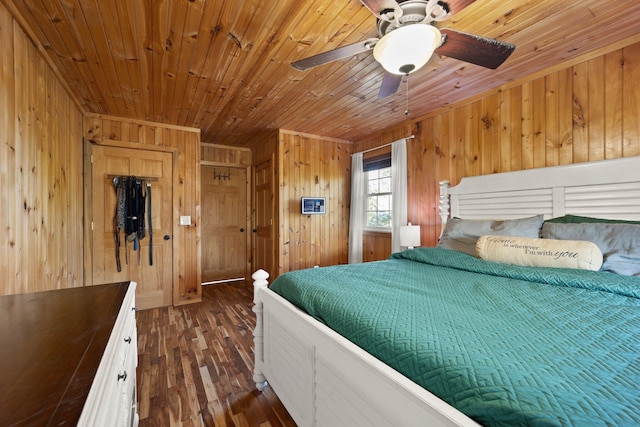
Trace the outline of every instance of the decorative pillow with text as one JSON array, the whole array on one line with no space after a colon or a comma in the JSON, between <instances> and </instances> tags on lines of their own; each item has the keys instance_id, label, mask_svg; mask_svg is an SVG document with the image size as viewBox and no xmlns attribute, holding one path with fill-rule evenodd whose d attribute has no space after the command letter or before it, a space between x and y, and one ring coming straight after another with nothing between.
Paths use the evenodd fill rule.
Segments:
<instances>
[{"instance_id":1,"label":"decorative pillow with text","mask_svg":"<svg viewBox=\"0 0 640 427\"><path fill-rule=\"evenodd\" d=\"M554 240L533 238L486 235L478 239L476 245L476 253L479 258L490 261L522 266L583 269L598 271L603 264L603 256L598 246L594 243L587 241L563 240Z\"/></svg>"}]
</instances>

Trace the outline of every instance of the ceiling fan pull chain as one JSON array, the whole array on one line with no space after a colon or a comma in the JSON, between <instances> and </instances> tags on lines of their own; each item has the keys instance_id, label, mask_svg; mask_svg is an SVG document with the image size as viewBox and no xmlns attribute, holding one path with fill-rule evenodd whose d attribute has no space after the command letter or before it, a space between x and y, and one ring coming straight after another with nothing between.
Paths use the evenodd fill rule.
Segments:
<instances>
[{"instance_id":1,"label":"ceiling fan pull chain","mask_svg":"<svg viewBox=\"0 0 640 427\"><path fill-rule=\"evenodd\" d=\"M408 73L405 77L405 82L406 94L405 99L406 103L405 116L408 116L409 114L409 75Z\"/></svg>"}]
</instances>

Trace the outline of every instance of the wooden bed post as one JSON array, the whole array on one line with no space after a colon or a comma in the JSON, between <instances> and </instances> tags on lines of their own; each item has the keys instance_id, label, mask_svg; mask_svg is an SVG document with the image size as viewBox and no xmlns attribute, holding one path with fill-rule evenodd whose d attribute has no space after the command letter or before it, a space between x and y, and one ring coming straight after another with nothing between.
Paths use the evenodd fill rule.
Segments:
<instances>
[{"instance_id":1,"label":"wooden bed post","mask_svg":"<svg viewBox=\"0 0 640 427\"><path fill-rule=\"evenodd\" d=\"M450 209L449 196L448 191L451 183L447 180L443 180L439 182L440 193L439 200L439 214L441 218L441 228L440 237L441 237L448 219L450 213Z\"/></svg>"},{"instance_id":2,"label":"wooden bed post","mask_svg":"<svg viewBox=\"0 0 640 427\"><path fill-rule=\"evenodd\" d=\"M266 388L267 384L266 378L261 370L264 358L263 304L258 295L259 290L262 288L266 289L268 286L268 280L269 275L266 271L259 269L252 275L254 290L254 305L252 310L256 315L256 326L253 332L254 340L254 371L253 378L259 391L262 391Z\"/></svg>"}]
</instances>

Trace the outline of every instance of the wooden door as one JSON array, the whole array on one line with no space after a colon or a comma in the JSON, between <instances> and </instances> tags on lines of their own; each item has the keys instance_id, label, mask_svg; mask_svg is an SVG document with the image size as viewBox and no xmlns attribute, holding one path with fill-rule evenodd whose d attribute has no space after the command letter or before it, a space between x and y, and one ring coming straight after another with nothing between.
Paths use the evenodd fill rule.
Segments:
<instances>
[{"instance_id":1,"label":"wooden door","mask_svg":"<svg viewBox=\"0 0 640 427\"><path fill-rule=\"evenodd\" d=\"M93 145L92 150L92 183L91 220L93 229L92 236L92 285L126 281L137 281L136 306L141 309L171 305L173 285L173 255L171 238L173 234L172 218L173 214L172 199L172 153L102 146ZM148 235L139 241L139 248L135 251L131 242L125 242L124 233L121 233L120 249L121 271L117 271L115 252L114 229L114 218L116 210L116 194L113 181L113 176L134 176L150 178L152 201L151 211L152 229L148 230L148 207L145 214ZM152 243L152 261L150 257L150 239Z\"/></svg>"},{"instance_id":2,"label":"wooden door","mask_svg":"<svg viewBox=\"0 0 640 427\"><path fill-rule=\"evenodd\" d=\"M247 254L249 221L247 215L247 168L222 167L203 165L201 169L201 196L202 208L201 212L202 238L202 283L208 283L222 281L244 280L247 276Z\"/></svg>"},{"instance_id":3,"label":"wooden door","mask_svg":"<svg viewBox=\"0 0 640 427\"><path fill-rule=\"evenodd\" d=\"M274 176L272 160L270 159L255 165L254 170L254 244L253 270L262 269L269 273L272 281L277 274L273 231L274 207L274 199L275 195L274 186Z\"/></svg>"}]
</instances>

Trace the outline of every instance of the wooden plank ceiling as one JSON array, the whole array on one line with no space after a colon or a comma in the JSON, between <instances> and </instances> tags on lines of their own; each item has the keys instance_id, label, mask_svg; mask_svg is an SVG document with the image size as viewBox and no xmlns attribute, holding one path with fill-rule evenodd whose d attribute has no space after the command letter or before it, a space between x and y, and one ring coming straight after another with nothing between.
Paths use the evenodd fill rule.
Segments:
<instances>
[{"instance_id":1,"label":"wooden plank ceiling","mask_svg":"<svg viewBox=\"0 0 640 427\"><path fill-rule=\"evenodd\" d=\"M351 140L361 139L405 120L405 84L397 94L384 100L377 100L383 70L369 52L302 72L292 68L289 62L376 35L376 18L357 0L1 0L12 10L17 11L33 36L39 41L86 112L201 128L203 142L243 145L265 131L279 128ZM559 63L640 34L640 2L633 0L478 0L438 26L445 27L506 41L517 45L515 52L498 70L490 70L449 58L436 58L409 78L410 117L417 117Z\"/></svg>"}]
</instances>

